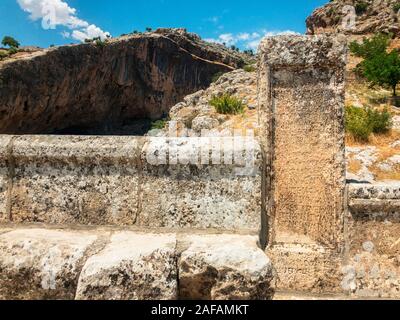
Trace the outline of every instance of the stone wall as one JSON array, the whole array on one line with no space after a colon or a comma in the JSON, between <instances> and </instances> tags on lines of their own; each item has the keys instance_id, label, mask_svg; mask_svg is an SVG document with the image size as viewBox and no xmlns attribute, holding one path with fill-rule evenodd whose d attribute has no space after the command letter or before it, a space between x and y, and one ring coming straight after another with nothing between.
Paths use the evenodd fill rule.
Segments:
<instances>
[{"instance_id":1,"label":"stone wall","mask_svg":"<svg viewBox=\"0 0 400 320\"><path fill-rule=\"evenodd\" d=\"M349 184L348 188L349 208L346 221L346 249L344 262L342 287L347 293L360 297L400 298L400 184L392 185Z\"/></svg>"},{"instance_id":2,"label":"stone wall","mask_svg":"<svg viewBox=\"0 0 400 320\"><path fill-rule=\"evenodd\" d=\"M231 144L208 138L163 138L52 136L0 136L0 222L93 225L108 225L150 227L232 230L248 230L257 234L261 228L261 154L259 144L252 138L234 138ZM254 169L249 175L239 169L245 169L244 156L254 153ZM222 144L219 153L215 153L216 142ZM187 157L197 153L199 162Z\"/></svg>"}]
</instances>

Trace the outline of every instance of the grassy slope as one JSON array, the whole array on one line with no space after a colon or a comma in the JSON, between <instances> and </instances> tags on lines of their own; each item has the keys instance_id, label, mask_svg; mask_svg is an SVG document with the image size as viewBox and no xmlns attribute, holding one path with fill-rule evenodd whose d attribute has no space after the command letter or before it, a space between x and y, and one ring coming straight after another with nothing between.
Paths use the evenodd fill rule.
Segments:
<instances>
[{"instance_id":1,"label":"grassy slope","mask_svg":"<svg viewBox=\"0 0 400 320\"><path fill-rule=\"evenodd\" d=\"M350 56L348 61L347 72L346 105L352 105L375 108L381 110L387 107L393 116L400 116L400 108L396 108L390 105L387 98L391 96L391 91L377 87L372 89L365 81L356 77L352 71L360 60L357 58ZM386 134L378 135L372 135L368 143L361 143L348 136L346 138L346 145L352 147L359 147L363 148L372 147L376 147L377 160L368 169L373 173L378 181L383 180L400 180L400 165L396 166L390 171L382 171L377 165L396 155L400 154L400 146L392 147L393 143L400 140L400 130L392 130ZM349 157L348 171L356 174L360 169L361 165L359 161ZM398 39L392 43L392 47L400 48L400 41Z\"/></svg>"}]
</instances>

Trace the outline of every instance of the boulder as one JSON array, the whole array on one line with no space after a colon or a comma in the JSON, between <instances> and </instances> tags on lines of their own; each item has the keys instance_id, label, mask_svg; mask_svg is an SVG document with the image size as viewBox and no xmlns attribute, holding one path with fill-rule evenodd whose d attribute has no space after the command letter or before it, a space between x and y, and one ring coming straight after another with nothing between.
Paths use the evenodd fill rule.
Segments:
<instances>
[{"instance_id":1,"label":"boulder","mask_svg":"<svg viewBox=\"0 0 400 320\"><path fill-rule=\"evenodd\" d=\"M192 122L192 129L197 132L202 132L202 130L210 130L215 128L219 125L219 121L216 119L209 116L197 116Z\"/></svg>"}]
</instances>

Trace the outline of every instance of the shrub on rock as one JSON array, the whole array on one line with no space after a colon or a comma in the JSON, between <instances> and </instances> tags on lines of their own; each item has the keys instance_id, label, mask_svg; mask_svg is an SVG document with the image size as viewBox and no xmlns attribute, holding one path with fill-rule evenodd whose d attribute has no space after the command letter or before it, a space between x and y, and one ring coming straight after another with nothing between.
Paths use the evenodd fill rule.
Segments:
<instances>
[{"instance_id":1,"label":"shrub on rock","mask_svg":"<svg viewBox=\"0 0 400 320\"><path fill-rule=\"evenodd\" d=\"M245 107L242 101L238 99L237 98L227 94L225 94L221 96L215 96L209 101L210 105L214 107L218 113L225 114L236 114L243 113Z\"/></svg>"}]
</instances>

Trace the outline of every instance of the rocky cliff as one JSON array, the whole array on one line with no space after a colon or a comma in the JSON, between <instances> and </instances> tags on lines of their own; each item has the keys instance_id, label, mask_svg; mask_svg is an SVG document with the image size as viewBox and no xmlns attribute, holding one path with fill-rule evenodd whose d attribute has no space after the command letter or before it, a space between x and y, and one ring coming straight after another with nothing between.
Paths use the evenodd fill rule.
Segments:
<instances>
[{"instance_id":1,"label":"rocky cliff","mask_svg":"<svg viewBox=\"0 0 400 320\"><path fill-rule=\"evenodd\" d=\"M365 35L379 32L392 33L398 37L400 34L399 15L398 11L399 9L400 1L396 0L332 0L324 6L316 9L306 21L308 34L313 34L339 32L356 35ZM356 16L354 28L349 29L342 26L343 18L347 16L350 12L344 7L347 5L354 6Z\"/></svg>"},{"instance_id":2,"label":"rocky cliff","mask_svg":"<svg viewBox=\"0 0 400 320\"><path fill-rule=\"evenodd\" d=\"M215 46L209 45L181 30L162 29L154 33L129 35L110 40L105 43L75 45L48 49L15 59L9 59L0 63L0 133L62 133L77 134L94 133L98 134L127 133L132 134L137 129L134 125L138 119L156 119L167 115L170 108L187 95L207 87L216 73L230 71L243 63L242 57L228 50L217 50Z\"/></svg>"}]
</instances>

